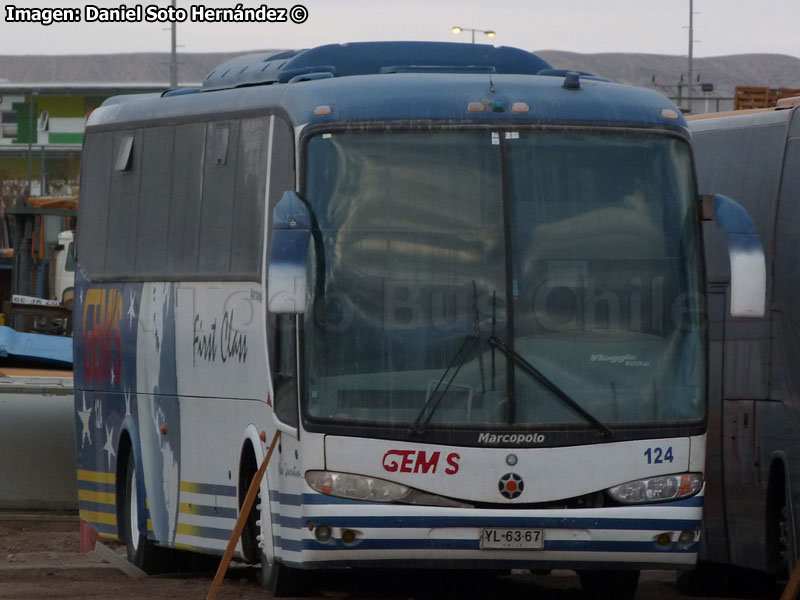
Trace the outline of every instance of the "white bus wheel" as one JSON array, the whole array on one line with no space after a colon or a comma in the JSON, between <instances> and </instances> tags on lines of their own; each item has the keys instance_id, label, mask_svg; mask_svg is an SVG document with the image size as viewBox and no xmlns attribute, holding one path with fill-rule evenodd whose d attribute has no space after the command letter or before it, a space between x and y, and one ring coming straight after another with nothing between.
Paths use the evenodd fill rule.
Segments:
<instances>
[{"instance_id":1,"label":"white bus wheel","mask_svg":"<svg viewBox=\"0 0 800 600\"><path fill-rule=\"evenodd\" d=\"M137 481L136 464L133 452L128 453L124 492L122 521L120 529L127 547L128 561L149 574L166 572L173 568L175 554L170 550L158 547L153 541L147 539L146 533L142 533L139 528L140 506L145 504L138 501L138 490L139 486Z\"/></svg>"}]
</instances>

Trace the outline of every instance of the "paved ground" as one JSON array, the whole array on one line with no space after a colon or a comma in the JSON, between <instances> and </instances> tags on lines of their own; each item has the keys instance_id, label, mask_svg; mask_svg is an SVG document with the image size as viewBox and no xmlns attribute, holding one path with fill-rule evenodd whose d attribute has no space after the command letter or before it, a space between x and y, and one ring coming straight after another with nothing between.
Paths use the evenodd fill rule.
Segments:
<instances>
[{"instance_id":1,"label":"paved ground","mask_svg":"<svg viewBox=\"0 0 800 600\"><path fill-rule=\"evenodd\" d=\"M0 600L71 599L156 600L206 598L214 573L212 565L198 571L149 577L145 579L133 580L95 554L80 554L78 524L76 520L56 521L0 520ZM536 576L523 572L501 577L489 577L484 574L423 573L407 571L360 573L358 577L348 572L321 575L315 579L315 598L330 600L420 600L448 598L487 600L498 598L505 600L582 600L578 579L570 572L556 572L548 576ZM218 596L219 599L264 600L267 596L257 583L254 568L238 566L231 568ZM653 572L643 575L637 598L651 600L680 600L688 597L675 590L673 573ZM764 598L759 591L747 593L741 580L733 585L741 597ZM717 596L693 596L694 600L702 600L713 597L717 600L731 600L730 591L721 590ZM717 582L712 587L720 587L723 583Z\"/></svg>"}]
</instances>

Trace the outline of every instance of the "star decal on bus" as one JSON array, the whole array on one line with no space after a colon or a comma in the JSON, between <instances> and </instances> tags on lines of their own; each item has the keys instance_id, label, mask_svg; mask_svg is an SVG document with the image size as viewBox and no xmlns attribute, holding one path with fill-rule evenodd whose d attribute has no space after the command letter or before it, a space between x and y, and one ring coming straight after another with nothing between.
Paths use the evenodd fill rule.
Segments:
<instances>
[{"instance_id":1,"label":"star decal on bus","mask_svg":"<svg viewBox=\"0 0 800 600\"><path fill-rule=\"evenodd\" d=\"M92 408L86 409L85 393L82 396L82 402L83 410L76 411L78 414L81 421L82 428L81 441L81 447L83 447L85 440L92 444L91 435L90 420Z\"/></svg>"},{"instance_id":2,"label":"star decal on bus","mask_svg":"<svg viewBox=\"0 0 800 600\"><path fill-rule=\"evenodd\" d=\"M113 438L114 430L113 425L110 429L106 428L106 442L103 447L103 449L107 455L108 466L108 470L111 471L112 463L112 457L116 458L116 455L113 442Z\"/></svg>"},{"instance_id":3,"label":"star decal on bus","mask_svg":"<svg viewBox=\"0 0 800 600\"><path fill-rule=\"evenodd\" d=\"M129 310L128 308L127 315L129 318L129 327L132 327L133 322L137 317L134 307L135 305L135 295L136 297L135 291L131 290L130 295Z\"/></svg>"}]
</instances>

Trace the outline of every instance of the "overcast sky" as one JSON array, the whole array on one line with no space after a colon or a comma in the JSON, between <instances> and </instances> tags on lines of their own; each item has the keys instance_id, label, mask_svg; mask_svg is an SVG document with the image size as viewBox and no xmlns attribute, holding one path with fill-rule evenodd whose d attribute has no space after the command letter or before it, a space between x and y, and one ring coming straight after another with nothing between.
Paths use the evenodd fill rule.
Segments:
<instances>
[{"instance_id":1,"label":"overcast sky","mask_svg":"<svg viewBox=\"0 0 800 600\"><path fill-rule=\"evenodd\" d=\"M497 34L493 41L478 33L475 41L533 49L553 49L588 53L611 52L637 52L678 55L688 54L689 0L675 2L646 0L302 0L264 0L271 7L289 8L300 1L308 10L308 20L302 24L285 23L245 24L188 22L177 25L180 52L242 51L259 49L300 48L343 41L400 40L470 41L469 31L455 36L450 30L454 26L496 30ZM748 53L779 53L800 57L800 0L694 0L695 57ZM5 0L0 28L0 54L78 54L168 51L170 40L168 26L156 23L92 23L40 25L7 22L5 13L9 5L27 8L84 7L86 3L67 0ZM236 6L235 0L177 0L178 8L201 4L207 7ZM95 0L96 6L117 7L126 0ZM144 5L168 6L170 0L144 0ZM259 6L262 0L241 0L245 7ZM127 0L127 7L135 6L138 0Z\"/></svg>"}]
</instances>

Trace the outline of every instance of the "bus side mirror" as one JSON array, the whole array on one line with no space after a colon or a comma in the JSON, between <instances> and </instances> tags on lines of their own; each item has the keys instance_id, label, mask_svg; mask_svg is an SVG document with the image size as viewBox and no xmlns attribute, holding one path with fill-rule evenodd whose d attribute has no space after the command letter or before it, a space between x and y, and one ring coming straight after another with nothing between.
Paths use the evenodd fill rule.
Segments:
<instances>
[{"instance_id":1,"label":"bus side mirror","mask_svg":"<svg viewBox=\"0 0 800 600\"><path fill-rule=\"evenodd\" d=\"M733 200L720 194L709 196L703 196L703 220L714 220L719 229L726 233L729 253L731 277L731 316L755 318L764 317L766 298L766 270L765 257L762 242L752 218L743 207Z\"/></svg>"},{"instance_id":2,"label":"bus side mirror","mask_svg":"<svg viewBox=\"0 0 800 600\"><path fill-rule=\"evenodd\" d=\"M308 208L294 191L286 191L273 212L267 287L268 309L272 314L302 314L305 310L307 280L306 265L311 235L311 220Z\"/></svg>"}]
</instances>

